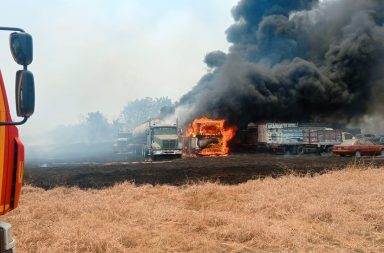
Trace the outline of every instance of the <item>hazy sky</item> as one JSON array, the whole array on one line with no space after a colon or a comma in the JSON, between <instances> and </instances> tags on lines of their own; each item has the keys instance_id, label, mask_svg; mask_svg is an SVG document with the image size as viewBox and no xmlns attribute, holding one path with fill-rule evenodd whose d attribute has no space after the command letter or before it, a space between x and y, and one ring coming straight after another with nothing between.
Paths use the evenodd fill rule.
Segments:
<instances>
[{"instance_id":1,"label":"hazy sky","mask_svg":"<svg viewBox=\"0 0 384 253\"><path fill-rule=\"evenodd\" d=\"M36 108L35 113L26 126L21 127L22 134L27 136L40 133L60 124L69 124L78 122L83 113L100 110L110 119L116 118L123 107L128 101L148 96L152 97L167 96L176 101L192 87L206 71L203 59L206 53L219 49L227 52L229 45L226 41L225 30L233 21L229 11L239 0L140 0L77 0L52 0L48 1L6 0L1 3L1 26L14 26L23 28L34 37L34 61L29 68L35 75L36 91ZM11 58L8 43L8 34L3 32L0 36L0 67L7 86L8 95L14 116L14 78L16 70L20 68Z\"/></svg>"}]
</instances>

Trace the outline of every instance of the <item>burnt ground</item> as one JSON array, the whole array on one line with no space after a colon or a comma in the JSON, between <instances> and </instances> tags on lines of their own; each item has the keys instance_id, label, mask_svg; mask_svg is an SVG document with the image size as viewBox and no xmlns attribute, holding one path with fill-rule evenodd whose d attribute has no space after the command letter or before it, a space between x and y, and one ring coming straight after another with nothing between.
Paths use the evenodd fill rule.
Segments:
<instances>
[{"instance_id":1,"label":"burnt ground","mask_svg":"<svg viewBox=\"0 0 384 253\"><path fill-rule=\"evenodd\" d=\"M76 186L82 188L99 188L108 187L120 182L129 181L138 185L147 184L159 184L180 185L205 181L212 181L227 184L236 184L245 182L249 180L267 177L277 177L292 173L300 175L325 173L332 170L340 170L351 164L373 165L378 166L384 165L384 158L376 157L364 157L359 159L352 157L324 157L315 155L295 156L284 156L265 154L246 154L241 155L233 155L226 157L209 157L187 158L172 161L125 163L100 163L56 164L40 166L28 165L25 170L25 183L47 189L59 186Z\"/></svg>"}]
</instances>

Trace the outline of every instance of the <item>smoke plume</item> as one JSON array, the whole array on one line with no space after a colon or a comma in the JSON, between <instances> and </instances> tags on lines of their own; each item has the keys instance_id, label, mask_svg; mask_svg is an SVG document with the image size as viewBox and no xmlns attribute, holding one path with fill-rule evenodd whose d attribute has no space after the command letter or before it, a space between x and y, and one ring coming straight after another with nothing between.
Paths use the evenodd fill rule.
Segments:
<instances>
[{"instance_id":1,"label":"smoke plume","mask_svg":"<svg viewBox=\"0 0 384 253\"><path fill-rule=\"evenodd\" d=\"M177 106L176 111L189 112L186 121L203 115L218 118L226 117L233 124L244 125L252 121L330 121L342 123L356 122L371 114L375 114L384 104L384 18L384 0L328 0L323 1L311 0L242 0L231 10L235 22L227 31L227 40L232 43L228 54L218 51L206 55L205 61L210 70L191 91L182 97Z\"/></svg>"}]
</instances>

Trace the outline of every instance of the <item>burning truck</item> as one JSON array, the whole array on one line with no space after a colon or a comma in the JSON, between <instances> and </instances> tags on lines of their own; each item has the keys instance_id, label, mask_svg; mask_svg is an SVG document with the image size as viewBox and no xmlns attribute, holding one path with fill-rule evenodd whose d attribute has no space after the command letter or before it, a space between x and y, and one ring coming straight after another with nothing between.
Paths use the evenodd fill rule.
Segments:
<instances>
[{"instance_id":1,"label":"burning truck","mask_svg":"<svg viewBox=\"0 0 384 253\"><path fill-rule=\"evenodd\" d=\"M150 120L137 127L131 131L126 131L122 128L114 145L114 149L116 153L130 155L140 157L144 159L150 159L155 160L158 158L181 158L183 153L186 156L225 156L229 154L228 143L235 135L238 128L226 126L224 118L223 120L210 119L205 117L196 119L190 124L183 136L176 123L170 123L159 120Z\"/></svg>"},{"instance_id":2,"label":"burning truck","mask_svg":"<svg viewBox=\"0 0 384 253\"><path fill-rule=\"evenodd\" d=\"M229 150L228 143L236 134L237 128L233 126L226 126L226 120L223 119L219 120L202 117L194 120L188 127L184 135L183 142L183 153L188 156L225 156L229 154Z\"/></svg>"}]
</instances>

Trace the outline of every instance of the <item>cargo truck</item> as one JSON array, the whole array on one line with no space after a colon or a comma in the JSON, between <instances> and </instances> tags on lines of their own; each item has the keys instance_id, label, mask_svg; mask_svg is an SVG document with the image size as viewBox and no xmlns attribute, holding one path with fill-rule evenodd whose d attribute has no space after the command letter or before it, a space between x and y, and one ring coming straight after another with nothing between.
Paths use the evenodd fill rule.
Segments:
<instances>
[{"instance_id":1,"label":"cargo truck","mask_svg":"<svg viewBox=\"0 0 384 253\"><path fill-rule=\"evenodd\" d=\"M255 147L258 149L264 149L275 152L294 154L315 153L326 153L331 154L333 146L341 143L346 140L355 138L352 134L343 131L339 129L334 129L321 126L308 124L288 123L266 123L264 124L250 124L248 127L247 136L245 141L246 145Z\"/></svg>"},{"instance_id":2,"label":"cargo truck","mask_svg":"<svg viewBox=\"0 0 384 253\"><path fill-rule=\"evenodd\" d=\"M174 158L182 158L182 149L181 136L178 129L177 123L171 123L160 120L150 120L137 127L132 131L132 135L128 140L128 149L134 149L136 153L140 152L142 157L147 160L155 160L167 158L171 159Z\"/></svg>"}]
</instances>

